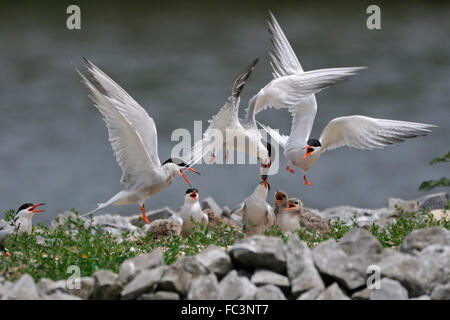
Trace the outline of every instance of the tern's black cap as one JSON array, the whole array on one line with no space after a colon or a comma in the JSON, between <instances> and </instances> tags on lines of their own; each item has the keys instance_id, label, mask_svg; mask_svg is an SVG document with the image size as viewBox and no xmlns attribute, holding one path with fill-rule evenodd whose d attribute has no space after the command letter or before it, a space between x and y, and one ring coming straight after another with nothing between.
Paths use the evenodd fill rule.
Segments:
<instances>
[{"instance_id":1,"label":"tern's black cap","mask_svg":"<svg viewBox=\"0 0 450 320\"><path fill-rule=\"evenodd\" d=\"M20 211L28 208L33 206L35 204L29 203L24 203L26 204L21 205L18 209L16 213L20 212Z\"/></svg>"},{"instance_id":2,"label":"tern's black cap","mask_svg":"<svg viewBox=\"0 0 450 320\"><path fill-rule=\"evenodd\" d=\"M314 138L310 139L307 142L308 145L312 147L321 147L321 145L320 141Z\"/></svg>"},{"instance_id":3,"label":"tern's black cap","mask_svg":"<svg viewBox=\"0 0 450 320\"><path fill-rule=\"evenodd\" d=\"M185 194L189 194L193 192L199 193L198 189L194 188L190 188L186 190Z\"/></svg>"},{"instance_id":4,"label":"tern's black cap","mask_svg":"<svg viewBox=\"0 0 450 320\"><path fill-rule=\"evenodd\" d=\"M173 163L179 166L183 167L187 167L189 166L180 159L176 158L170 158L166 160L163 164L163 165L169 163Z\"/></svg>"}]
</instances>

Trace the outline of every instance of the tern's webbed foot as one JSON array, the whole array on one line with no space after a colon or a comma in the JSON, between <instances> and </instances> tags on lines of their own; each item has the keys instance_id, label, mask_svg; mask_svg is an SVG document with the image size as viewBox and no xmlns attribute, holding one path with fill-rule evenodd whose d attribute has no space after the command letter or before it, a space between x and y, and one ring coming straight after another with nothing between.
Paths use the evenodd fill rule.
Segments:
<instances>
[{"instance_id":1,"label":"tern's webbed foot","mask_svg":"<svg viewBox=\"0 0 450 320\"><path fill-rule=\"evenodd\" d=\"M312 184L307 180L306 175L304 175L305 186L312 186Z\"/></svg>"}]
</instances>

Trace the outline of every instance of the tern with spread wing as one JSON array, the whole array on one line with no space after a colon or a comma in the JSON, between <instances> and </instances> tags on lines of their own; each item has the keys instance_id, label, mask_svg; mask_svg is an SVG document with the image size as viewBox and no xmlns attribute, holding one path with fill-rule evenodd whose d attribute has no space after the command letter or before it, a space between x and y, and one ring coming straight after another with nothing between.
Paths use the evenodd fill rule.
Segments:
<instances>
[{"instance_id":1,"label":"tern with spread wing","mask_svg":"<svg viewBox=\"0 0 450 320\"><path fill-rule=\"evenodd\" d=\"M100 203L96 209L84 215L87 215L112 205L140 204L144 220L148 225L149 221L146 216L144 202L148 197L165 189L173 182L176 176L181 175L190 186L191 184L183 172L186 169L199 174L196 170L192 169L179 159L168 159L162 165L158 156L157 145L157 134L155 122L141 106L116 83L90 61L86 60L87 64L86 70L97 86L93 85L82 73L77 70L95 106L102 114L107 127L111 144L117 161L123 172L121 182L126 188L118 193L105 203Z\"/></svg>"},{"instance_id":2,"label":"tern with spread wing","mask_svg":"<svg viewBox=\"0 0 450 320\"><path fill-rule=\"evenodd\" d=\"M357 115L336 118L330 121L323 131L319 139L311 138L310 134L317 110L317 103L313 93L305 100L288 108L292 116L291 132L289 136L279 134L278 130L274 130L267 126L260 124L284 150L284 154L288 160L287 170L294 173L290 166L299 167L304 173L305 185L311 185L306 176L307 171L316 163L323 152L344 146L365 150L379 148L398 142L403 142L404 139L427 135L434 126L426 124L373 118ZM301 74L304 72L293 50L274 16L270 12L269 30L271 34L272 47L273 51L270 55L274 79L280 79L293 75Z\"/></svg>"},{"instance_id":3,"label":"tern with spread wing","mask_svg":"<svg viewBox=\"0 0 450 320\"><path fill-rule=\"evenodd\" d=\"M323 69L306 72L299 72L276 78L271 81L250 99L244 119L240 119L238 115L239 111L240 95L245 84L259 59L257 59L244 70L236 79L232 89L232 93L227 102L209 122L209 126L203 135L203 139L196 143L192 150L184 159L185 163L193 164L197 163L209 152L213 151L213 157L210 162L214 160L216 151L224 149L228 150L234 150L246 153L257 158L263 167L270 167L271 147L269 143L263 144L261 135L256 124L255 115L259 112L269 107L282 108L288 108L311 96L311 95L339 82L347 79L361 69L361 67Z\"/></svg>"}]
</instances>

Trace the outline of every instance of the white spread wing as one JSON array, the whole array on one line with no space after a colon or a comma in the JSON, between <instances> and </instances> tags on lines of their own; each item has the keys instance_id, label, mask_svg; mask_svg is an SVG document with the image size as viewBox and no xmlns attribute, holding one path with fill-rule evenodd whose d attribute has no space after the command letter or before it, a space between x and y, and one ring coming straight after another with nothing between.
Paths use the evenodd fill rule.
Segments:
<instances>
[{"instance_id":1,"label":"white spread wing","mask_svg":"<svg viewBox=\"0 0 450 320\"><path fill-rule=\"evenodd\" d=\"M299 61L294 52L283 31L272 13L269 10L270 20L268 23L269 27L269 31L271 35L272 51L273 52L269 52L271 63L270 63L273 69L273 77L278 78L284 76L298 73L303 71Z\"/></svg>"},{"instance_id":2,"label":"white spread wing","mask_svg":"<svg viewBox=\"0 0 450 320\"><path fill-rule=\"evenodd\" d=\"M158 155L157 138L157 132L154 120L150 117L146 111L123 89L101 70L88 60L85 59L88 64L86 68L90 76L93 78L109 101L113 104L116 109L120 111L123 116L131 123L135 130L139 133L151 159L156 166L160 166L160 160Z\"/></svg>"},{"instance_id":3,"label":"white spread wing","mask_svg":"<svg viewBox=\"0 0 450 320\"><path fill-rule=\"evenodd\" d=\"M133 178L145 173L147 174L155 169L155 165L149 156L141 136L134 128L131 122L117 109L109 98L103 94L82 74L77 70L82 79L82 83L86 86L90 97L94 103L95 106L102 114L108 130L109 136L109 140L113 149L116 159L123 172L121 182L126 185L132 182Z\"/></svg>"},{"instance_id":4,"label":"white spread wing","mask_svg":"<svg viewBox=\"0 0 450 320\"><path fill-rule=\"evenodd\" d=\"M334 119L326 126L321 135L320 140L322 146L321 152L338 148L343 146L347 146L359 149L369 149L382 148L388 145L398 142L402 142L406 139L429 134L434 126L426 124L400 121L373 118L357 115L342 117Z\"/></svg>"},{"instance_id":5,"label":"white spread wing","mask_svg":"<svg viewBox=\"0 0 450 320\"><path fill-rule=\"evenodd\" d=\"M291 108L298 104L310 95L317 93L326 88L342 81L346 80L350 77L358 73L356 72L366 67L350 67L348 68L334 68L322 69L299 73L281 77L273 80L256 94L250 101L246 116L247 121L253 120L256 114L269 107L273 107L278 109L283 108Z\"/></svg>"},{"instance_id":6,"label":"white spread wing","mask_svg":"<svg viewBox=\"0 0 450 320\"><path fill-rule=\"evenodd\" d=\"M206 131L204 132L202 140L196 142L190 153L183 159L185 163L189 163L191 166L198 162L209 152L218 150L222 148L222 144L218 145L215 140L215 132L220 131L223 137L224 137L226 130L244 130L239 120L238 115L240 99L240 95L246 83L259 59L256 59L238 76L234 82L232 89L232 95L228 98L227 102L212 119L208 121L209 125Z\"/></svg>"}]
</instances>

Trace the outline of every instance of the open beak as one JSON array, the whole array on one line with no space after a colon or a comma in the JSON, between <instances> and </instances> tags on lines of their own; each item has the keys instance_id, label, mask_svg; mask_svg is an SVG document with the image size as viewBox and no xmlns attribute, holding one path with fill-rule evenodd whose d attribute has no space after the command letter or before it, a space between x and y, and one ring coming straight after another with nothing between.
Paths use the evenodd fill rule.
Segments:
<instances>
[{"instance_id":1,"label":"open beak","mask_svg":"<svg viewBox=\"0 0 450 320\"><path fill-rule=\"evenodd\" d=\"M39 206L44 205L46 204L44 203L39 203L41 204L36 204L32 206L29 210L31 212L35 213L46 212L43 210L36 210Z\"/></svg>"},{"instance_id":2,"label":"open beak","mask_svg":"<svg viewBox=\"0 0 450 320\"><path fill-rule=\"evenodd\" d=\"M294 203L290 202L288 202L288 207L284 209L287 211L291 209L296 207L296 205Z\"/></svg>"},{"instance_id":3,"label":"open beak","mask_svg":"<svg viewBox=\"0 0 450 320\"><path fill-rule=\"evenodd\" d=\"M180 169L180 173L183 178L185 179L189 186L193 186L191 184L184 173L183 172L182 170L184 169ZM199 175L202 175L199 172L192 168L184 168Z\"/></svg>"},{"instance_id":4,"label":"open beak","mask_svg":"<svg viewBox=\"0 0 450 320\"><path fill-rule=\"evenodd\" d=\"M192 168L187 168L187 170L188 170L195 173L199 175L201 175L198 171Z\"/></svg>"},{"instance_id":5,"label":"open beak","mask_svg":"<svg viewBox=\"0 0 450 320\"><path fill-rule=\"evenodd\" d=\"M306 146L302 149L307 149L307 151L303 158L303 160L307 158L309 156L314 152L314 148L313 148L308 145Z\"/></svg>"},{"instance_id":6,"label":"open beak","mask_svg":"<svg viewBox=\"0 0 450 320\"><path fill-rule=\"evenodd\" d=\"M185 179L189 186L192 186L190 182L186 176L180 168L180 173L183 178Z\"/></svg>"},{"instance_id":7,"label":"open beak","mask_svg":"<svg viewBox=\"0 0 450 320\"><path fill-rule=\"evenodd\" d=\"M275 198L277 202L279 202L283 200L283 197L281 192L277 191L275 195Z\"/></svg>"},{"instance_id":8,"label":"open beak","mask_svg":"<svg viewBox=\"0 0 450 320\"><path fill-rule=\"evenodd\" d=\"M196 199L197 199L197 193L196 192L192 192L190 195L191 198Z\"/></svg>"}]
</instances>

